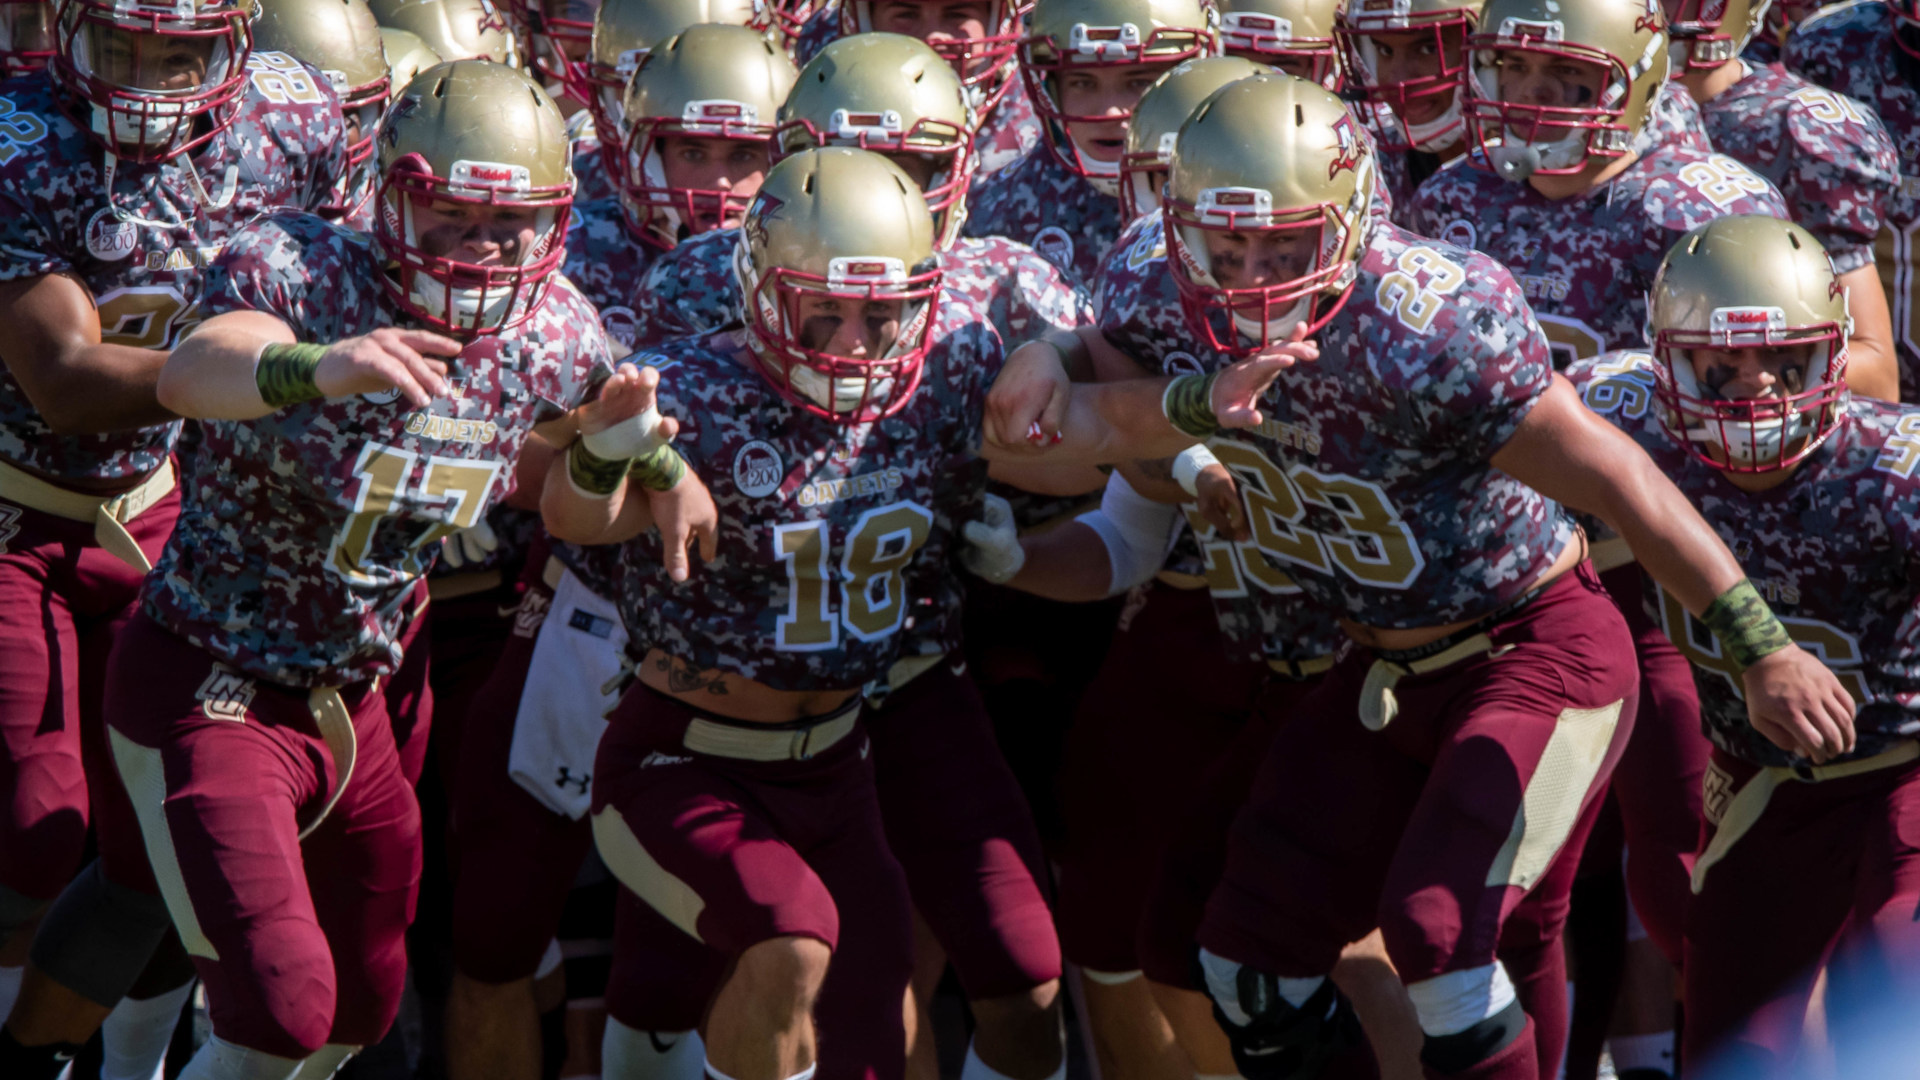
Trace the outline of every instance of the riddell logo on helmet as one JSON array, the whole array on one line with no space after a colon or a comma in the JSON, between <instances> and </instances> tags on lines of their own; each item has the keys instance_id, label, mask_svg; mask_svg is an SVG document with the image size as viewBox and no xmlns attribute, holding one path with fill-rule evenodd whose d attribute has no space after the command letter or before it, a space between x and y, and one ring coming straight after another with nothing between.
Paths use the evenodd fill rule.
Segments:
<instances>
[{"instance_id":1,"label":"riddell logo on helmet","mask_svg":"<svg viewBox=\"0 0 1920 1080\"><path fill-rule=\"evenodd\" d=\"M1344 114L1330 126L1337 141L1334 156L1329 166L1328 178L1331 179L1343 170L1357 170L1362 158L1361 144L1354 128L1351 116Z\"/></svg>"},{"instance_id":2,"label":"riddell logo on helmet","mask_svg":"<svg viewBox=\"0 0 1920 1080\"><path fill-rule=\"evenodd\" d=\"M1255 192L1242 190L1222 190L1217 192L1214 197L1214 205L1219 206L1249 206L1256 204L1257 198Z\"/></svg>"}]
</instances>

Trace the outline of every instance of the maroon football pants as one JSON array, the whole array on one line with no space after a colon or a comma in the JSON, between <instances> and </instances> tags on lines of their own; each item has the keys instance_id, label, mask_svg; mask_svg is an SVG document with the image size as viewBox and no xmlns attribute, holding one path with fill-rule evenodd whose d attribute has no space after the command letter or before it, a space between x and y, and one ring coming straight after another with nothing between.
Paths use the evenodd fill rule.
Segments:
<instances>
[{"instance_id":1,"label":"maroon football pants","mask_svg":"<svg viewBox=\"0 0 1920 1080\"><path fill-rule=\"evenodd\" d=\"M0 816L0 885L32 899L52 899L79 868L89 820L89 789L82 744L99 742L101 687L111 646L131 615L143 574L96 544L93 524L68 520L0 501L0 707L0 740L7 750L0 762L0 787L6 812ZM177 488L125 526L150 560L157 560L179 514L180 498Z\"/></svg>"},{"instance_id":2,"label":"maroon football pants","mask_svg":"<svg viewBox=\"0 0 1920 1080\"><path fill-rule=\"evenodd\" d=\"M1379 926L1396 969L1407 983L1492 964L1507 915L1531 888L1563 879L1546 871L1606 782L1631 729L1638 693L1631 634L1589 567L1584 565L1548 586L1528 607L1488 629L1494 651L1397 682L1399 714L1383 731L1371 732L1359 721L1359 706L1372 655L1352 649L1276 733L1247 805L1233 823L1225 872L1207 908L1198 939L1209 951L1274 974L1301 978L1330 972L1343 946Z\"/></svg>"},{"instance_id":3,"label":"maroon football pants","mask_svg":"<svg viewBox=\"0 0 1920 1080\"><path fill-rule=\"evenodd\" d=\"M832 949L831 966L815 1006L821 1080L897 1080L904 1075L905 1033L902 1008L911 972L912 922L904 874L885 843L867 733L858 728L805 760L752 761L697 752L684 745L689 728L702 714L674 699L636 684L613 712L594 765L594 829L602 857L623 885L711 952L729 961L755 944L785 936L812 937ZM712 994L672 973L681 993L703 1007ZM648 1018L613 1013L628 1026L657 1031Z\"/></svg>"},{"instance_id":4,"label":"maroon football pants","mask_svg":"<svg viewBox=\"0 0 1920 1080\"><path fill-rule=\"evenodd\" d=\"M302 841L298 833L315 819L337 781L336 762L310 710L308 692L243 677L142 615L129 626L110 662L105 697L116 763L139 818L141 837L126 837L110 818L101 818L102 863L111 879L138 889L157 883L205 985L215 1034L239 1045L282 1057L301 1058L327 1043L366 1045L380 1041L397 1014L406 967L404 932L412 916L420 865L419 813L389 726L385 698L370 681L341 690L357 743L351 778L323 822Z\"/></svg>"},{"instance_id":5,"label":"maroon football pants","mask_svg":"<svg viewBox=\"0 0 1920 1080\"><path fill-rule=\"evenodd\" d=\"M534 976L545 949L557 931L568 894L592 843L591 821L554 813L509 776L509 761L514 730L538 637L553 600L553 589L543 579L548 556L545 541L535 543L520 580L525 588L504 647L483 686L474 694L463 724L452 801L454 854L453 959L462 974L495 985Z\"/></svg>"},{"instance_id":6,"label":"maroon football pants","mask_svg":"<svg viewBox=\"0 0 1920 1080\"><path fill-rule=\"evenodd\" d=\"M1067 836L1059 854L1060 938L1067 957L1086 969L1109 973L1129 972L1143 967L1135 944L1155 872L1189 809L1219 782L1208 774L1248 722L1270 673L1264 665L1229 660L1221 641L1212 599L1206 588L1182 589L1157 581L1146 588L1145 601L1115 633L1105 663L1079 704L1068 737L1061 796ZM1227 817L1208 823L1222 835L1251 781L1252 766L1225 805ZM1202 905L1219 867L1211 878L1197 884ZM1194 923L1184 926L1189 943Z\"/></svg>"},{"instance_id":7,"label":"maroon football pants","mask_svg":"<svg viewBox=\"0 0 1920 1080\"><path fill-rule=\"evenodd\" d=\"M1813 982L1823 961L1828 962L1830 1018L1841 1077L1849 1075L1844 1009L1837 1005L1920 999L1920 925L1914 921L1920 894L1920 763L1913 763L1819 783L1784 782L1776 789L1760 818L1711 869L1689 913L1684 971L1686 1013L1684 1061L1718 1065L1716 1074L1757 1080L1792 1075ZM1751 782L1756 768L1715 749L1710 769L1729 797ZM1699 837L1703 853L1715 830L1708 824Z\"/></svg>"}]
</instances>

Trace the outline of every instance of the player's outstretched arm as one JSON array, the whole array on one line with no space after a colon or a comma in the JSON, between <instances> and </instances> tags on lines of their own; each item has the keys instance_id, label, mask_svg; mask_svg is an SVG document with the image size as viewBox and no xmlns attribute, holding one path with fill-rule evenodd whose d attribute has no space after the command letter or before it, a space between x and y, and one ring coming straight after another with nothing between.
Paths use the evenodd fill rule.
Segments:
<instances>
[{"instance_id":1,"label":"player's outstretched arm","mask_svg":"<svg viewBox=\"0 0 1920 1080\"><path fill-rule=\"evenodd\" d=\"M1024 536L1019 535L1006 501L989 494L984 518L964 525L962 561L972 572L991 581L1062 602L1095 602L1147 582L1163 565L1179 518L1178 507L1143 497L1120 475L1109 477L1100 508L1059 526Z\"/></svg>"},{"instance_id":2,"label":"player's outstretched arm","mask_svg":"<svg viewBox=\"0 0 1920 1080\"><path fill-rule=\"evenodd\" d=\"M1696 616L1706 622L1744 669L1743 681L1752 725L1776 745L1819 762L1854 748L1853 702L1838 680L1812 653L1794 646L1724 544L1684 496L1631 439L1585 407L1571 384L1559 375L1490 463L1550 498L1598 516L1625 538L1642 567Z\"/></svg>"},{"instance_id":3,"label":"player's outstretched arm","mask_svg":"<svg viewBox=\"0 0 1920 1080\"><path fill-rule=\"evenodd\" d=\"M87 287L65 274L53 274L0 284L0 323L8 329L0 338L0 358L47 425L58 435L98 434L164 423L177 417L159 402L154 388L169 354L161 350L102 343L99 312Z\"/></svg>"},{"instance_id":4,"label":"player's outstretched arm","mask_svg":"<svg viewBox=\"0 0 1920 1080\"><path fill-rule=\"evenodd\" d=\"M655 395L659 377L657 369L622 363L595 398L539 432L551 441L566 440L565 451L555 456L542 490L541 509L548 530L559 539L582 544L619 543L658 526L664 546L664 562L674 580L684 580L689 573L688 548L697 541L703 559L714 558L718 518L710 493L669 444L678 433L678 421L657 413ZM569 430L578 431L578 439L567 439Z\"/></svg>"},{"instance_id":5,"label":"player's outstretched arm","mask_svg":"<svg viewBox=\"0 0 1920 1080\"><path fill-rule=\"evenodd\" d=\"M248 420L264 416L301 401L398 390L411 405L421 409L446 391L447 359L458 355L463 347L459 340L422 330L390 327L331 343L298 343L291 327L275 315L242 309L217 315L203 323L173 351L161 372L156 390L160 403L179 415L195 419Z\"/></svg>"},{"instance_id":6,"label":"player's outstretched arm","mask_svg":"<svg viewBox=\"0 0 1920 1080\"><path fill-rule=\"evenodd\" d=\"M1221 429L1256 427L1263 419L1257 404L1273 381L1293 363L1318 359L1318 346L1297 329L1290 341L1210 374L1077 385L1065 380L1056 350L1043 343L1028 343L1013 353L990 393L983 428L983 457L993 460L1043 457L1050 461L1097 465L1170 457Z\"/></svg>"}]
</instances>

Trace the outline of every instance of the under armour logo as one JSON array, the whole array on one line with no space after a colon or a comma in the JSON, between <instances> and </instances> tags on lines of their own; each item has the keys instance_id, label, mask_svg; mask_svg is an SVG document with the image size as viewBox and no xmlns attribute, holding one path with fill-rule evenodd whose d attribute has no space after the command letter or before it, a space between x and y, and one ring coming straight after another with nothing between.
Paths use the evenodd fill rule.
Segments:
<instances>
[{"instance_id":1,"label":"under armour logo","mask_svg":"<svg viewBox=\"0 0 1920 1080\"><path fill-rule=\"evenodd\" d=\"M254 681L222 665L216 664L195 694L195 698L202 701L202 711L209 719L244 721L248 707L255 694Z\"/></svg>"},{"instance_id":2,"label":"under armour logo","mask_svg":"<svg viewBox=\"0 0 1920 1080\"><path fill-rule=\"evenodd\" d=\"M564 788L571 785L575 787L579 793L584 794L589 790L591 774L584 774L578 777L572 777L570 767L563 765L558 769L558 777L555 782L557 787Z\"/></svg>"}]
</instances>

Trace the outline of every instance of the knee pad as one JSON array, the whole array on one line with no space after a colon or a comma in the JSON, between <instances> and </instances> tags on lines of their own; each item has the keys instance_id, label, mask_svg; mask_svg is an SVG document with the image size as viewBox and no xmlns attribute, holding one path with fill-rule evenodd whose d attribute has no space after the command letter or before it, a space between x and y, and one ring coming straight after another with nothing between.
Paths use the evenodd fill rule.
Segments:
<instances>
[{"instance_id":1,"label":"knee pad","mask_svg":"<svg viewBox=\"0 0 1920 1080\"><path fill-rule=\"evenodd\" d=\"M1214 1018L1229 1039L1231 1051L1241 1076L1249 1080L1308 1080L1319 1075L1328 1063L1360 1044L1363 1036L1356 1013L1331 980L1326 979L1297 1007L1287 1002L1278 977L1206 953L1196 977L1212 1000Z\"/></svg>"},{"instance_id":2,"label":"knee pad","mask_svg":"<svg viewBox=\"0 0 1920 1080\"><path fill-rule=\"evenodd\" d=\"M172 921L160 896L142 893L107 880L97 859L84 868L47 911L30 952L34 964L60 984L105 1008L112 1008L132 988Z\"/></svg>"},{"instance_id":3,"label":"knee pad","mask_svg":"<svg viewBox=\"0 0 1920 1080\"><path fill-rule=\"evenodd\" d=\"M1527 1016L1516 999L1511 1002L1497 1014L1479 1021L1464 1030L1442 1036L1427 1035L1421 1051L1421 1060L1431 1071L1444 1075L1459 1074L1494 1057L1521 1037L1527 1031Z\"/></svg>"},{"instance_id":4,"label":"knee pad","mask_svg":"<svg viewBox=\"0 0 1920 1080\"><path fill-rule=\"evenodd\" d=\"M37 916L47 904L46 900L27 896L0 884L0 945L4 945L14 932Z\"/></svg>"},{"instance_id":5,"label":"knee pad","mask_svg":"<svg viewBox=\"0 0 1920 1080\"><path fill-rule=\"evenodd\" d=\"M1406 988L1424 1034L1430 1038L1448 1036L1465 1031L1497 1015L1516 1000L1516 994L1503 965L1497 960L1490 964L1470 969L1450 972L1409 984Z\"/></svg>"},{"instance_id":6,"label":"knee pad","mask_svg":"<svg viewBox=\"0 0 1920 1080\"><path fill-rule=\"evenodd\" d=\"M215 1035L196 1053L182 1072L179 1080L291 1080L303 1066L303 1059L286 1058L239 1046L226 1041Z\"/></svg>"},{"instance_id":7,"label":"knee pad","mask_svg":"<svg viewBox=\"0 0 1920 1080\"><path fill-rule=\"evenodd\" d=\"M697 1031L659 1033L634 1029L608 1016L602 1042L602 1075L610 1080L701 1080L705 1072L704 1044Z\"/></svg>"}]
</instances>

